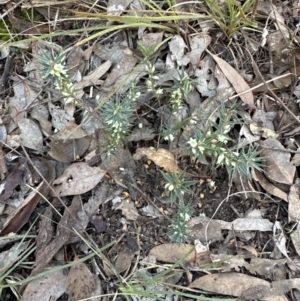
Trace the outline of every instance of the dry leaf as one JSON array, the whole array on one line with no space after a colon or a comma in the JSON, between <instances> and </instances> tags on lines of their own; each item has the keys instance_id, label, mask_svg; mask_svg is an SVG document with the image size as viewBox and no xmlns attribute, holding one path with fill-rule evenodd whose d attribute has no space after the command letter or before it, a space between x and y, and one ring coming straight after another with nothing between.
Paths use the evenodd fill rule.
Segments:
<instances>
[{"instance_id":1,"label":"dry leaf","mask_svg":"<svg viewBox=\"0 0 300 301\"><path fill-rule=\"evenodd\" d=\"M38 125L33 121L28 119L23 119L18 122L18 125L21 131L21 135L19 137L19 143L24 146L33 149L40 151L42 151L43 143L43 136Z\"/></svg>"},{"instance_id":2,"label":"dry leaf","mask_svg":"<svg viewBox=\"0 0 300 301\"><path fill-rule=\"evenodd\" d=\"M254 178L259 184L265 190L269 193L287 202L288 200L288 195L283 191L268 181L268 179L261 173L257 170L253 170L253 173L255 173L255 178Z\"/></svg>"},{"instance_id":3,"label":"dry leaf","mask_svg":"<svg viewBox=\"0 0 300 301\"><path fill-rule=\"evenodd\" d=\"M1 146L0 146L0 181L3 181L5 179L6 175L8 172L7 162L6 157L6 152L4 151L3 150ZM0 145L1 145L1 141L0 140ZM0 121L1 123L1 118Z\"/></svg>"},{"instance_id":4,"label":"dry leaf","mask_svg":"<svg viewBox=\"0 0 300 301\"><path fill-rule=\"evenodd\" d=\"M118 256L116 261L114 265L117 272L120 273L126 271L131 265L133 259L135 255L124 252L122 252L122 251L118 253Z\"/></svg>"},{"instance_id":5,"label":"dry leaf","mask_svg":"<svg viewBox=\"0 0 300 301\"><path fill-rule=\"evenodd\" d=\"M203 53L207 48L211 42L211 36L201 33L200 34L194 35L189 37L189 42L191 50L191 51L186 54L186 58L187 56L190 60L190 63L195 66L199 63L200 58L201 58Z\"/></svg>"},{"instance_id":6,"label":"dry leaf","mask_svg":"<svg viewBox=\"0 0 300 301\"><path fill-rule=\"evenodd\" d=\"M140 42L144 47L148 48L152 46L155 46L162 42L162 37L163 39L164 33L162 32L157 32L153 33L144 33L141 38L140 41Z\"/></svg>"},{"instance_id":7,"label":"dry leaf","mask_svg":"<svg viewBox=\"0 0 300 301\"><path fill-rule=\"evenodd\" d=\"M41 215L41 219L39 223L39 228L38 235L36 239L36 251L35 256L37 257L42 253L44 249L50 242L53 236L52 215L52 207L50 206L48 207L47 207L43 215Z\"/></svg>"},{"instance_id":8,"label":"dry leaf","mask_svg":"<svg viewBox=\"0 0 300 301\"><path fill-rule=\"evenodd\" d=\"M189 253L195 246L188 244L175 244L167 243L155 247L150 250L149 255L155 256L157 261L167 262L170 263L174 263L181 259ZM195 248L184 261L183 265L184 263L188 267L198 267L207 263L211 263L211 258L210 260L209 252L206 251L197 253Z\"/></svg>"},{"instance_id":9,"label":"dry leaf","mask_svg":"<svg viewBox=\"0 0 300 301\"><path fill-rule=\"evenodd\" d=\"M286 237L283 229L280 222L279 221L275 221L273 228L273 239L276 245L276 246L284 256L290 260L291 260L289 257L287 253L286 246Z\"/></svg>"},{"instance_id":10,"label":"dry leaf","mask_svg":"<svg viewBox=\"0 0 300 301\"><path fill-rule=\"evenodd\" d=\"M96 286L95 281L93 277L93 275L88 268L84 263L76 263L77 258L75 258L74 262L74 266L72 266L69 272L67 279L66 293L68 294L75 299L75 301L86 298L91 297L92 293L96 290Z\"/></svg>"},{"instance_id":11,"label":"dry leaf","mask_svg":"<svg viewBox=\"0 0 300 301\"><path fill-rule=\"evenodd\" d=\"M187 225L188 227L188 232L187 230L188 235L191 235L194 239L198 239L201 241L223 241L223 236L221 230L220 224L215 220L210 220L210 218L205 216L198 216L193 218L189 221ZM210 224L207 226L208 222Z\"/></svg>"},{"instance_id":12,"label":"dry leaf","mask_svg":"<svg viewBox=\"0 0 300 301\"><path fill-rule=\"evenodd\" d=\"M30 249L29 244L30 244L30 240L29 240L25 242L16 243L9 248L11 249L6 250L2 250L0 254L0 275L4 275L5 272L16 262L21 259L24 254L25 253Z\"/></svg>"},{"instance_id":13,"label":"dry leaf","mask_svg":"<svg viewBox=\"0 0 300 301\"><path fill-rule=\"evenodd\" d=\"M157 165L160 167L164 168L167 172L171 172L180 173L181 171L176 162L175 157L171 152L165 149L160 148L156 150L151 148L138 148L136 152L133 157L135 160L139 160L144 156L151 160Z\"/></svg>"},{"instance_id":14,"label":"dry leaf","mask_svg":"<svg viewBox=\"0 0 300 301\"><path fill-rule=\"evenodd\" d=\"M90 145L90 138L88 137L83 137L79 139L70 139L66 141L64 140L53 140L48 144L51 149L48 153L50 156L60 162L68 163L76 160L84 154L88 149Z\"/></svg>"},{"instance_id":15,"label":"dry leaf","mask_svg":"<svg viewBox=\"0 0 300 301\"><path fill-rule=\"evenodd\" d=\"M252 122L249 127L253 135L259 135L263 137L264 138L276 138L280 135L274 131L268 128L263 126L259 126L257 122Z\"/></svg>"},{"instance_id":16,"label":"dry leaf","mask_svg":"<svg viewBox=\"0 0 300 301\"><path fill-rule=\"evenodd\" d=\"M300 255L300 230L299 223L297 227L290 235L293 243L293 244L298 255L299 257Z\"/></svg>"},{"instance_id":17,"label":"dry leaf","mask_svg":"<svg viewBox=\"0 0 300 301\"><path fill-rule=\"evenodd\" d=\"M0 196L0 202L5 202L13 193L15 188L20 185L23 181L23 179L24 171L17 169L11 174L7 177L5 184L5 189Z\"/></svg>"},{"instance_id":18,"label":"dry leaf","mask_svg":"<svg viewBox=\"0 0 300 301\"><path fill-rule=\"evenodd\" d=\"M82 78L82 81L79 82L74 84L74 86L76 93L77 98L81 98L84 94L83 88L93 85L101 85L103 82L103 80L99 80L103 75L107 73L112 64L112 62L108 60L109 61L107 61L95 69L92 73L87 75Z\"/></svg>"},{"instance_id":19,"label":"dry leaf","mask_svg":"<svg viewBox=\"0 0 300 301\"><path fill-rule=\"evenodd\" d=\"M105 88L105 91L111 91L115 88L118 87L118 91L119 93L123 93L127 90L129 85L132 81L130 77L127 76L131 73L137 62L137 58L129 48L127 48L123 50L123 57L119 63L115 65L111 72L110 72L106 78L104 83L103 83L102 87ZM121 84L119 83L123 83L122 88L117 86ZM125 79L126 81L125 86L124 83Z\"/></svg>"},{"instance_id":20,"label":"dry leaf","mask_svg":"<svg viewBox=\"0 0 300 301\"><path fill-rule=\"evenodd\" d=\"M66 124L71 121L74 121L74 118L68 114L67 114L65 110L61 109L50 102L48 102L49 111L52 118L51 120L52 124L55 129L59 130L63 129Z\"/></svg>"},{"instance_id":21,"label":"dry leaf","mask_svg":"<svg viewBox=\"0 0 300 301\"><path fill-rule=\"evenodd\" d=\"M62 175L53 182L52 186L55 192L59 196L77 195L82 194L94 188L102 179L106 172L98 167L91 167L86 163L81 162L79 163L75 163L70 166L66 169Z\"/></svg>"},{"instance_id":22,"label":"dry leaf","mask_svg":"<svg viewBox=\"0 0 300 301\"><path fill-rule=\"evenodd\" d=\"M30 192L29 194L19 207L8 217L3 226L0 236L6 235L12 232L15 233L26 223L42 197L48 195L49 188L44 180L35 188L35 190ZM54 167L49 161L40 158L39 160L41 164L39 166L43 176L47 181L51 183L55 177L55 172Z\"/></svg>"},{"instance_id":23,"label":"dry leaf","mask_svg":"<svg viewBox=\"0 0 300 301\"><path fill-rule=\"evenodd\" d=\"M179 35L175 35L169 43L168 41L170 51L172 54L171 53L171 58L174 62L175 60L179 66L186 65L190 62L190 59L184 55L185 49L188 48L184 41L184 39Z\"/></svg>"},{"instance_id":24,"label":"dry leaf","mask_svg":"<svg viewBox=\"0 0 300 301\"><path fill-rule=\"evenodd\" d=\"M266 289L266 293L270 291L271 287L270 283L262 279L238 273L221 273L219 274L212 274L203 276L192 282L189 286L189 288L196 288L207 291L219 294L225 295L229 295L239 297L247 290L254 287L259 287L262 289ZM261 299L262 295L256 296L253 295L253 299Z\"/></svg>"},{"instance_id":25,"label":"dry leaf","mask_svg":"<svg viewBox=\"0 0 300 301\"><path fill-rule=\"evenodd\" d=\"M122 214L125 215L128 220L137 220L137 218L141 215L139 215L137 210L133 202L128 200L122 200L121 203L114 207L115 210L122 210Z\"/></svg>"},{"instance_id":26,"label":"dry leaf","mask_svg":"<svg viewBox=\"0 0 300 301\"><path fill-rule=\"evenodd\" d=\"M231 230L233 229L237 231L272 231L273 223L271 223L268 219L258 218L245 217L243 218L238 218L231 222L227 222L220 220L217 221L220 223L221 229L226 230Z\"/></svg>"},{"instance_id":27,"label":"dry leaf","mask_svg":"<svg viewBox=\"0 0 300 301\"><path fill-rule=\"evenodd\" d=\"M56 140L60 140L79 139L87 136L87 133L82 129L80 125L77 124L73 121L68 121L59 132L51 136L51 139Z\"/></svg>"},{"instance_id":28,"label":"dry leaf","mask_svg":"<svg viewBox=\"0 0 300 301\"><path fill-rule=\"evenodd\" d=\"M49 135L51 134L52 129L52 125L50 121L49 120L49 112L47 107L45 106L47 105L37 105L32 108L30 112L30 116L35 119L38 120L40 125L45 132Z\"/></svg>"},{"instance_id":29,"label":"dry leaf","mask_svg":"<svg viewBox=\"0 0 300 301\"><path fill-rule=\"evenodd\" d=\"M299 223L300 219L300 201L299 197L300 193L300 179L298 178L297 178L294 185L291 186L290 191L288 198L288 206L289 218L289 222L294 221L298 223Z\"/></svg>"},{"instance_id":30,"label":"dry leaf","mask_svg":"<svg viewBox=\"0 0 300 301\"><path fill-rule=\"evenodd\" d=\"M259 278L239 273L221 273L219 274L211 274L200 277L189 285L190 288L195 288L219 294L239 297L243 300L266 300L268 301L283 300L287 299L281 299L285 294L294 288L298 288L300 284L300 278L269 282Z\"/></svg>"},{"instance_id":31,"label":"dry leaf","mask_svg":"<svg viewBox=\"0 0 300 301\"><path fill-rule=\"evenodd\" d=\"M211 254L213 262L222 262L218 266L219 270L223 272L240 271L245 268L252 274L257 274L267 279L274 279L275 272L281 271L285 271L285 265L288 259L281 259L277 260L262 258L253 257L252 255L244 255L228 256L228 254ZM249 246L244 246L240 243L236 246L239 248L244 248L248 251ZM256 256L257 256L257 251L252 247L253 251L250 252Z\"/></svg>"},{"instance_id":32,"label":"dry leaf","mask_svg":"<svg viewBox=\"0 0 300 301\"><path fill-rule=\"evenodd\" d=\"M296 170L295 166L292 165L290 161L291 157L290 153L285 152L285 149L279 141L273 138L269 138L259 143L263 148L261 154L265 160L265 165L264 170L268 177L273 180L279 183L282 183L290 185L293 184L294 175Z\"/></svg>"},{"instance_id":33,"label":"dry leaf","mask_svg":"<svg viewBox=\"0 0 300 301\"><path fill-rule=\"evenodd\" d=\"M300 148L297 148L297 152L299 153L296 153L293 157L291 161L291 163L297 167L300 165L300 152L299 154Z\"/></svg>"},{"instance_id":34,"label":"dry leaf","mask_svg":"<svg viewBox=\"0 0 300 301\"><path fill-rule=\"evenodd\" d=\"M71 232L70 229L72 229L75 223L73 219L74 216L77 216L78 211L81 209L81 203L79 199L74 198L71 204L64 212L64 214L59 223L57 228L57 232L55 238L38 254L40 255L36 257L35 266L32 271L30 276L35 275L43 270L45 266L49 263L56 254L69 240L71 236Z\"/></svg>"},{"instance_id":35,"label":"dry leaf","mask_svg":"<svg viewBox=\"0 0 300 301\"><path fill-rule=\"evenodd\" d=\"M47 301L51 300L55 301L65 292L66 288L66 284L67 276L63 270L58 270L43 277L32 281L28 284L22 296L21 301Z\"/></svg>"},{"instance_id":36,"label":"dry leaf","mask_svg":"<svg viewBox=\"0 0 300 301\"><path fill-rule=\"evenodd\" d=\"M222 59L215 55L211 54L211 55L227 78L234 88L237 93L240 94L239 96L246 105L247 103L250 108L251 109L255 109L254 101L253 92L247 90L250 90L250 86L247 84L243 78L232 66Z\"/></svg>"}]
</instances>

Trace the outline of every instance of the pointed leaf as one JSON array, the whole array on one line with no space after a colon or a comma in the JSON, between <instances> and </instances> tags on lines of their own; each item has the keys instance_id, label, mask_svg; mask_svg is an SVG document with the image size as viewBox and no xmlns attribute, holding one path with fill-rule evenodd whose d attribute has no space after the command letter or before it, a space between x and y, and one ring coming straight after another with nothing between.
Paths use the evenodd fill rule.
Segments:
<instances>
[{"instance_id":1,"label":"pointed leaf","mask_svg":"<svg viewBox=\"0 0 300 301\"><path fill-rule=\"evenodd\" d=\"M239 96L242 100L244 103L249 105L250 109L254 109L255 107L254 103L254 99L252 91L250 91L250 87L245 81L243 78L232 66L222 59L215 55L211 54L211 55L228 80L232 85L237 93L240 94Z\"/></svg>"},{"instance_id":2,"label":"pointed leaf","mask_svg":"<svg viewBox=\"0 0 300 301\"><path fill-rule=\"evenodd\" d=\"M105 175L106 171L101 169L97 167L91 167L86 163L81 162L79 163L75 163L68 167L60 177L56 179L53 183L53 188L56 193L60 196L77 195L82 194L92 189L100 182L104 175Z\"/></svg>"}]
</instances>

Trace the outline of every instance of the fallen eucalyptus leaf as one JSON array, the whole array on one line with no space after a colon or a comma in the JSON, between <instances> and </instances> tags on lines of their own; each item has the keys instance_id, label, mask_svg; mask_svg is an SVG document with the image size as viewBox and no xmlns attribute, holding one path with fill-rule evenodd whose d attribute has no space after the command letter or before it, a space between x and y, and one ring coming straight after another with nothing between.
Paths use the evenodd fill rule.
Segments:
<instances>
[{"instance_id":1,"label":"fallen eucalyptus leaf","mask_svg":"<svg viewBox=\"0 0 300 301\"><path fill-rule=\"evenodd\" d=\"M96 290L96 286L95 281L92 274L88 268L84 263L76 263L77 258L75 258L74 262L74 266L72 266L70 270L68 275L66 289L66 293L73 297L76 300L78 300L90 297L92 293Z\"/></svg>"},{"instance_id":2,"label":"fallen eucalyptus leaf","mask_svg":"<svg viewBox=\"0 0 300 301\"><path fill-rule=\"evenodd\" d=\"M57 195L61 197L71 195L77 195L82 194L94 188L101 180L106 173L106 171L101 169L97 167L91 167L86 163L81 162L79 163L75 163L68 167L61 176L54 181L52 185L53 189Z\"/></svg>"}]
</instances>

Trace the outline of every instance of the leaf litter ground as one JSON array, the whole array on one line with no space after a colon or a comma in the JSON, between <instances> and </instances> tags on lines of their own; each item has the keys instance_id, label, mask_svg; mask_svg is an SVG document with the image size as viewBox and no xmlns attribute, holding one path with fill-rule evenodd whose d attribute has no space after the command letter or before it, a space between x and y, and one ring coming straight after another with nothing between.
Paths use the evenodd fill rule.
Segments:
<instances>
[{"instance_id":1,"label":"leaf litter ground","mask_svg":"<svg viewBox=\"0 0 300 301\"><path fill-rule=\"evenodd\" d=\"M298 168L299 164L298 45L298 3L289 1L276 5L263 1L244 1L242 8L231 2L177 3L172 8L173 14L166 14L167 4L158 2L110 1L103 6L98 3L79 3L66 2L62 8L60 3L50 3L21 1L15 6L8 0L2 13L9 44L1 46L1 122L0 126L1 232L0 274L1 300L81 300L87 298L94 300L147 300L205 298L213 300L300 300L299 277L300 233L297 225L300 218ZM228 174L227 147L215 154L212 150L194 160L195 151L192 147L197 130L207 139L212 133L211 123L215 134L221 123L224 131L208 145L216 147L216 139L231 147L238 143L240 149L254 145L264 159L264 168L250 168L251 177L245 177L242 173ZM106 156L115 131L109 132L109 116L104 114L103 104L110 101L116 93L124 98L133 83L140 91L130 129L111 157ZM182 223L181 208L167 196L167 181L160 171L180 174L183 170L188 180L196 181L183 201L189 206L185 243L175 244L169 230ZM228 131L220 116L228 116L236 98L239 102L235 108L243 123L235 123ZM174 97L178 82L189 76L194 85L184 87L184 102L178 103ZM65 51L68 73L54 82L50 79L61 74L65 67L54 60ZM48 71L43 71L42 57L50 57ZM236 9L236 15L226 15L226 5ZM51 36L29 41L37 32ZM85 27L87 37L73 34ZM192 13L206 16L202 23ZM164 21L173 21L177 32ZM134 16L143 24L133 26ZM100 35L94 32L113 28ZM185 14L182 22L173 20ZM51 20L47 26L37 23ZM173 130L164 132L166 124ZM246 3L253 3L246 12ZM20 33L16 41L15 29ZM221 107L225 115L218 114Z\"/></svg>"}]
</instances>

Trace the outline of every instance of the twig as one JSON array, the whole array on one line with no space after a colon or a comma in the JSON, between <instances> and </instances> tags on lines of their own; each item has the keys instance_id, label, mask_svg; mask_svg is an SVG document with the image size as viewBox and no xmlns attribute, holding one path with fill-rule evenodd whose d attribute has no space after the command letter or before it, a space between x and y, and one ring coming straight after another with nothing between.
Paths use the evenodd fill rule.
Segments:
<instances>
[{"instance_id":1,"label":"twig","mask_svg":"<svg viewBox=\"0 0 300 301\"><path fill-rule=\"evenodd\" d=\"M8 74L9 76L9 71L15 56L14 52L13 54L8 55L8 58L7 56L6 61L3 73L0 80L0 97L5 91L5 87L7 82Z\"/></svg>"},{"instance_id":2,"label":"twig","mask_svg":"<svg viewBox=\"0 0 300 301\"><path fill-rule=\"evenodd\" d=\"M259 69L256 63L252 60L253 65L255 68L257 72L261 78L264 84L267 88L268 90L274 98L276 100L285 108L287 112L289 112L292 117L299 123L300 123L300 121L298 117L286 106L283 102L272 90L269 86L267 82L266 82Z\"/></svg>"}]
</instances>

